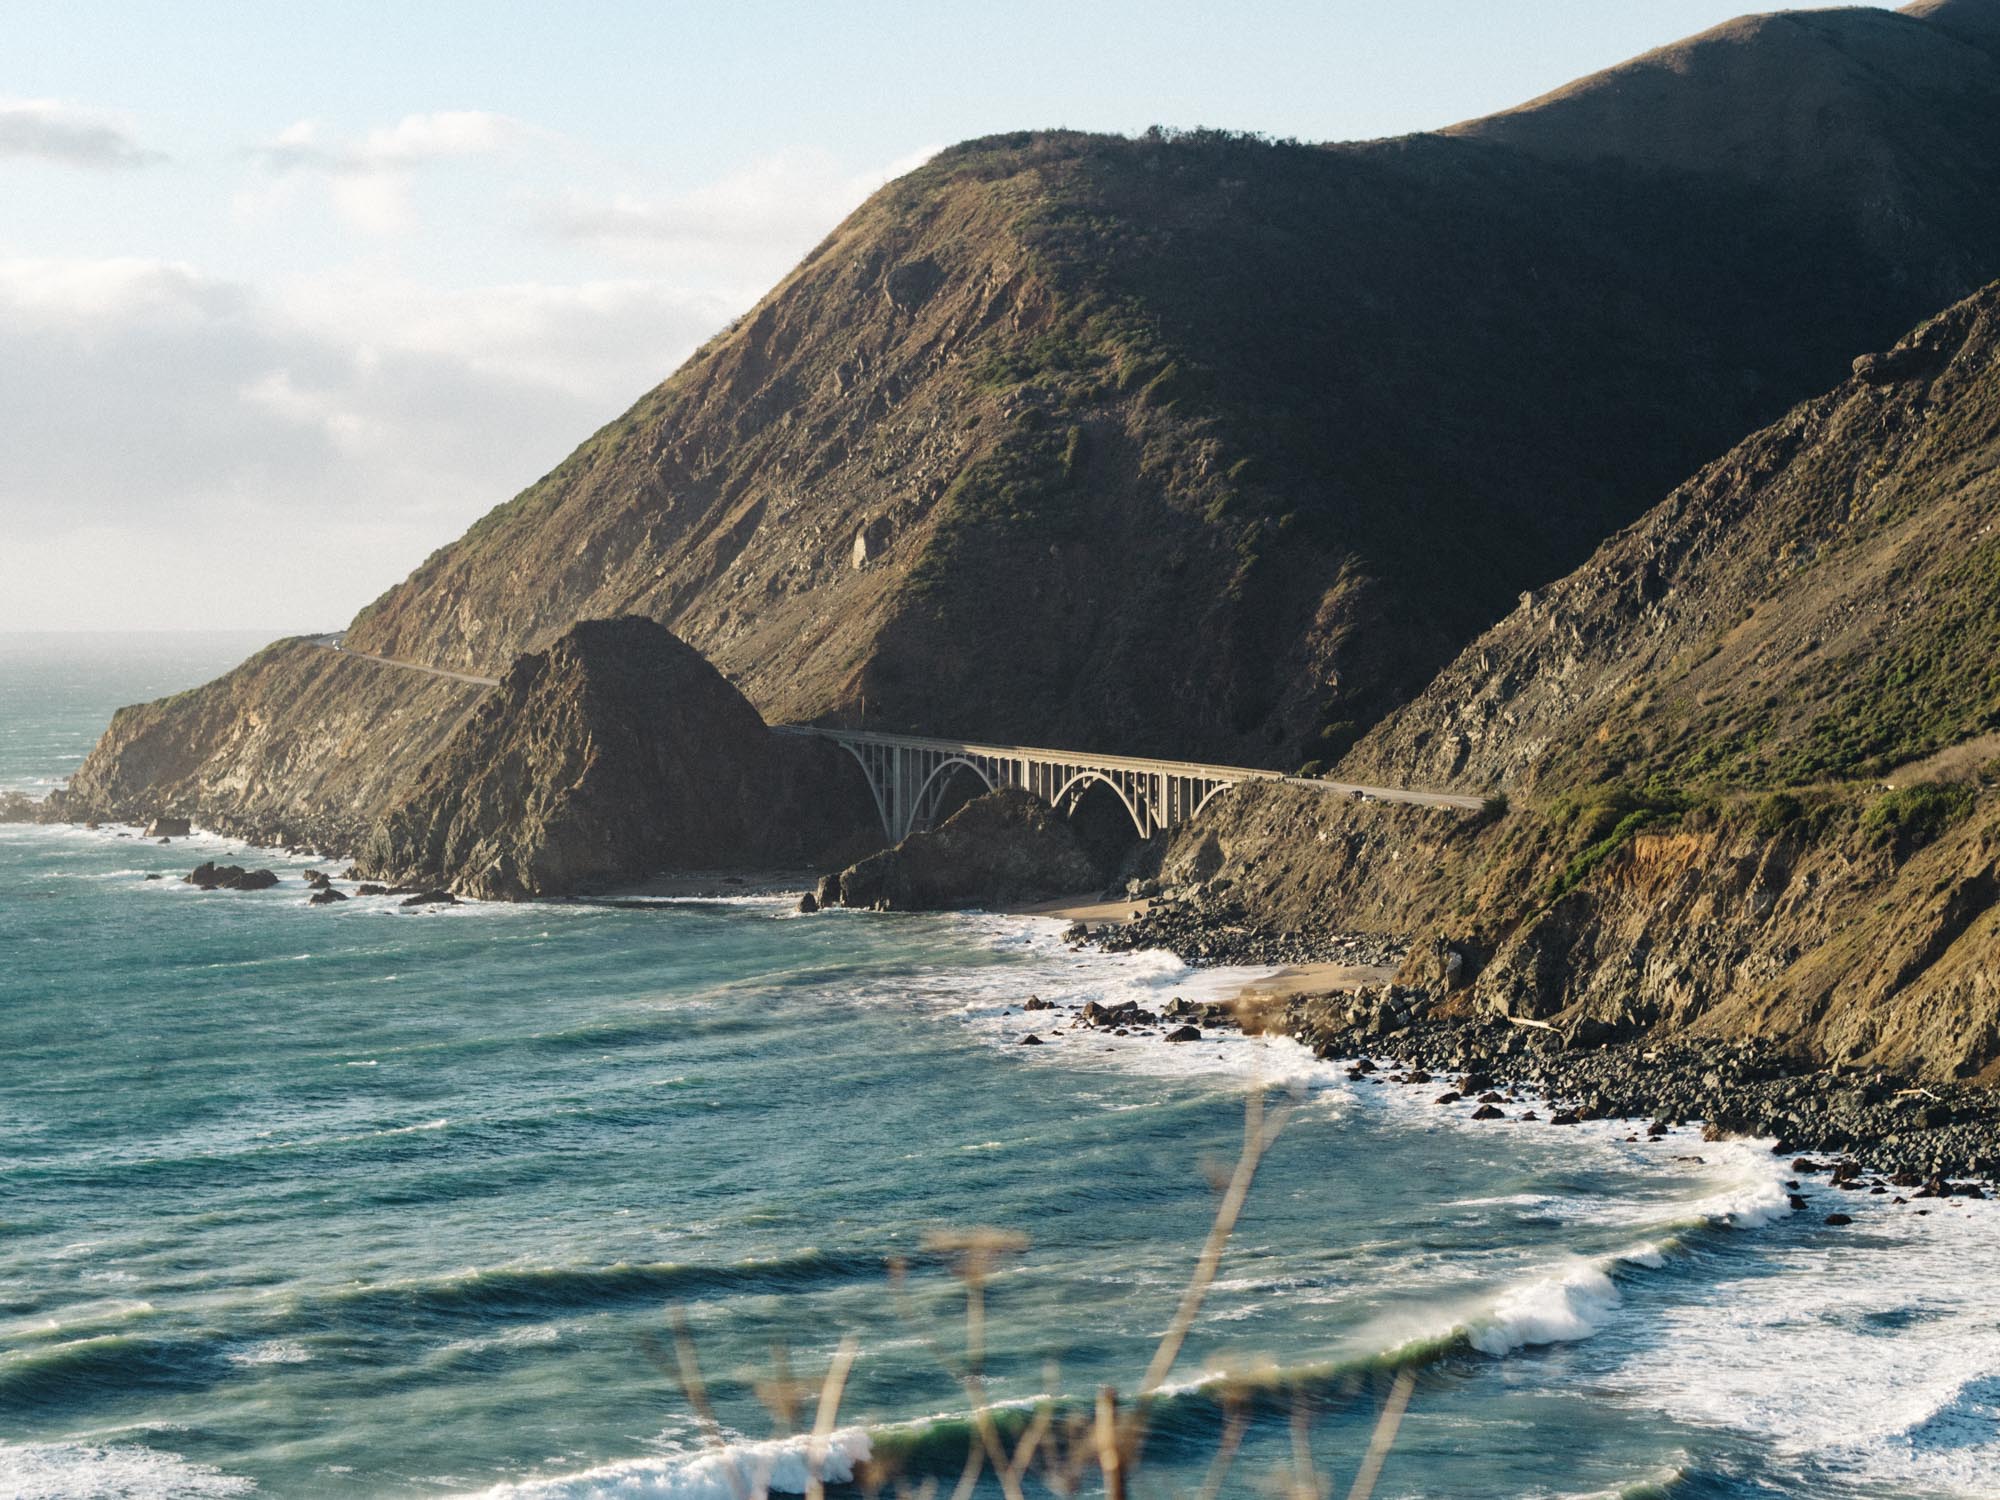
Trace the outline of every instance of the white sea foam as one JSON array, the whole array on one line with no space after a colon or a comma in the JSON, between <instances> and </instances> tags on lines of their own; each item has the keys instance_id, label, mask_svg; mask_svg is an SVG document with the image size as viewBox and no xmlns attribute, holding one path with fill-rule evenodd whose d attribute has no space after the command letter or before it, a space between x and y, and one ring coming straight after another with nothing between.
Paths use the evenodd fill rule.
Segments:
<instances>
[{"instance_id":1,"label":"white sea foam","mask_svg":"<svg viewBox=\"0 0 2000 1500\"><path fill-rule=\"evenodd\" d=\"M1579 1259L1547 1275L1506 1289L1487 1313L1473 1320L1464 1331L1470 1345L1485 1354L1500 1356L1521 1348L1587 1339L1609 1320L1622 1299L1605 1266Z\"/></svg>"},{"instance_id":2,"label":"white sea foam","mask_svg":"<svg viewBox=\"0 0 2000 1500\"><path fill-rule=\"evenodd\" d=\"M2000 1282L2000 1202L1938 1203L1926 1215L1868 1194L1822 1194L1826 1207L1838 1206L1856 1222L1836 1229L1802 1215L1789 1231L1767 1243L1754 1272L1713 1284L1701 1297L1659 1308L1647 1348L1609 1373L1613 1387L1682 1420L1748 1431L1799 1465L1903 1493L1916 1491L1991 1498L2000 1472L2000 1333L1986 1292Z\"/></svg>"},{"instance_id":3,"label":"white sea foam","mask_svg":"<svg viewBox=\"0 0 2000 1500\"><path fill-rule=\"evenodd\" d=\"M273 1340L248 1345L231 1351L227 1356L230 1363L242 1367L303 1364L310 1361L311 1355L303 1345L294 1341Z\"/></svg>"},{"instance_id":4,"label":"white sea foam","mask_svg":"<svg viewBox=\"0 0 2000 1500\"><path fill-rule=\"evenodd\" d=\"M94 1500L204 1500L208 1497L242 1495L255 1490L254 1482L208 1465L190 1462L179 1455L134 1444L55 1443L0 1444L0 1492L14 1500L75 1500L86 1495Z\"/></svg>"},{"instance_id":5,"label":"white sea foam","mask_svg":"<svg viewBox=\"0 0 2000 1500\"><path fill-rule=\"evenodd\" d=\"M491 1500L740 1500L774 1493L803 1494L807 1487L812 1439L802 1436L784 1439L742 1442L709 1452L631 1459L572 1474L503 1484L482 1493ZM846 1428L829 1435L819 1459L820 1478L829 1484L852 1481L856 1467L871 1458L870 1438L861 1428Z\"/></svg>"}]
</instances>

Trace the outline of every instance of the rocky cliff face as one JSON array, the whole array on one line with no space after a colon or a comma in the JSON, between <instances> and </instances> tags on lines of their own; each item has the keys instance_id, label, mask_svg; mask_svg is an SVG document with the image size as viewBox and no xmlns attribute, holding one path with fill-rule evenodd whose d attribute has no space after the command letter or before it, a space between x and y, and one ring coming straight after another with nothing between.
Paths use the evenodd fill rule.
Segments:
<instances>
[{"instance_id":1,"label":"rocky cliff face","mask_svg":"<svg viewBox=\"0 0 2000 1500\"><path fill-rule=\"evenodd\" d=\"M144 822L164 813L195 817L206 827L272 846L305 845L335 853L350 853L398 788L434 754L485 691L477 686L392 668L327 649L309 638L277 642L219 680L199 689L119 711L100 742L49 810L72 820L97 818Z\"/></svg>"},{"instance_id":2,"label":"rocky cliff face","mask_svg":"<svg viewBox=\"0 0 2000 1500\"><path fill-rule=\"evenodd\" d=\"M876 811L857 766L829 743L774 735L747 702L701 656L651 620L628 618L578 623L545 651L523 656L395 799L363 844L359 864L370 878L456 890L488 899L516 899L596 888L666 870L815 865L847 858L876 842Z\"/></svg>"},{"instance_id":3,"label":"rocky cliff face","mask_svg":"<svg viewBox=\"0 0 2000 1500\"><path fill-rule=\"evenodd\" d=\"M2000 655L2000 286L1950 309L1688 482L1571 576L1540 592L1468 648L1425 693L1378 728L1338 767L1341 778L1507 790L1511 812L1463 818L1346 803L1284 787L1249 788L1222 799L1168 853L1168 880L1225 880L1262 921L1282 925L1333 910L1360 925L1438 933L1463 956L1458 1003L1606 1035L1658 1027L1769 1036L1842 1060L1886 1063L1935 1075L2000 1078ZM1407 978L1436 984L1427 943Z\"/></svg>"},{"instance_id":4,"label":"rocky cliff face","mask_svg":"<svg viewBox=\"0 0 2000 1500\"><path fill-rule=\"evenodd\" d=\"M1063 134L1001 136L950 150L863 206L744 319L530 489L496 510L354 620L351 643L389 657L492 674L586 618L645 613L702 650L773 720L825 720L1286 766L1338 754L1530 588L1557 577L1696 466L2000 266L2000 69L1965 4L1932 4L1900 16L1858 9L1750 22L1452 134L1328 148L1201 133L1130 140ZM174 781L205 814L255 804L259 817L321 821L383 806L379 779L323 766L322 746L378 709L379 683L350 707L301 699L304 676L259 668L175 711ZM149 751L116 732L97 758L97 783L146 787Z\"/></svg>"}]
</instances>

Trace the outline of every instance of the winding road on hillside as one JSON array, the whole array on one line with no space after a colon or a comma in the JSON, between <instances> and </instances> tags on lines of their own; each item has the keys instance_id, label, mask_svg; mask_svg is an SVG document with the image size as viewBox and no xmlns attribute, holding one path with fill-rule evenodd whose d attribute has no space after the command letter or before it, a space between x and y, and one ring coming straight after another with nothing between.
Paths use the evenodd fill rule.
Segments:
<instances>
[{"instance_id":1,"label":"winding road on hillside","mask_svg":"<svg viewBox=\"0 0 2000 1500\"><path fill-rule=\"evenodd\" d=\"M483 687L495 687L499 685L497 679L442 669L353 650L344 646L344 632L337 632L312 638L316 644L347 657L370 661L398 669Z\"/></svg>"}]
</instances>

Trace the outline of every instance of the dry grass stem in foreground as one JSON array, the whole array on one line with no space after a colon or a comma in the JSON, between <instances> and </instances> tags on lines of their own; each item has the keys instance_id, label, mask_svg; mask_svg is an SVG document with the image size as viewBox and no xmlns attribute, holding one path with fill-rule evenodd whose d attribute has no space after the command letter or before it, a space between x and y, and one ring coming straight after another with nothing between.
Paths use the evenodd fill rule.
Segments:
<instances>
[{"instance_id":1,"label":"dry grass stem in foreground","mask_svg":"<svg viewBox=\"0 0 2000 1500\"><path fill-rule=\"evenodd\" d=\"M1023 1480L1039 1466L1042 1483L1059 1500L1074 1496L1092 1467L1100 1473L1106 1500L1126 1500L1140 1474L1151 1409L1176 1365L1212 1287L1262 1162L1297 1106L1269 1108L1261 1086L1248 1096L1242 1146L1232 1169L1216 1182L1221 1199L1186 1286L1129 1406L1112 1385L1101 1388L1092 1409L1063 1412L1048 1398L1040 1402L1010 1447L995 1419L985 1383L988 1284L1001 1262L1028 1249L1026 1235L985 1228L929 1235L923 1249L945 1257L966 1293L963 1359L958 1359L925 1333L907 1303L907 1268L899 1259L890 1263L890 1287L902 1318L967 1395L973 1436L949 1500L970 1500L988 1468L1006 1500L1026 1500ZM851 1334L841 1342L817 1391L814 1420L805 1455L805 1500L824 1500L824 1470L859 1344ZM1196 1500L1218 1500L1248 1432L1254 1378L1229 1379L1216 1386L1225 1422ZM706 1440L722 1452L727 1442L708 1393L684 1314L677 1307L670 1315L675 1346L671 1367L649 1340L656 1363L676 1376ZM1274 1478L1288 1500L1327 1500L1333 1489L1313 1462L1309 1404L1295 1392L1291 1417L1291 1461ZM1413 1392L1414 1376L1407 1370L1396 1376L1347 1500L1370 1500ZM793 1378L787 1351L773 1351L773 1375L754 1383L781 1436L795 1432L799 1410L814 1388ZM745 1475L734 1463L723 1468L736 1500L765 1500L771 1474ZM936 1500L937 1480L928 1477L915 1490L894 1475L896 1500ZM857 1478L871 1497L891 1475L874 1466ZM1060 1374L1051 1366L1048 1389L1056 1389Z\"/></svg>"}]
</instances>

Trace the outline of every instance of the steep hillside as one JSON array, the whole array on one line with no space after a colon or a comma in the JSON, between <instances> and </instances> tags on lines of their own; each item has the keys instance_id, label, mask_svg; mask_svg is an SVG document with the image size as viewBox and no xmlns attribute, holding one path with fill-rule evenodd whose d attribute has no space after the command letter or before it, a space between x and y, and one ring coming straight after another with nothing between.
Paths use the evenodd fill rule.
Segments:
<instances>
[{"instance_id":1,"label":"steep hillside","mask_svg":"<svg viewBox=\"0 0 2000 1500\"><path fill-rule=\"evenodd\" d=\"M1542 794L1616 779L1699 791L1789 788L1893 776L1898 768L2000 728L2000 285L1947 310L1886 353L1861 357L1849 381L1745 442L1605 545L1585 567L1523 602L1347 759L1342 774Z\"/></svg>"},{"instance_id":2,"label":"steep hillside","mask_svg":"<svg viewBox=\"0 0 2000 1500\"><path fill-rule=\"evenodd\" d=\"M363 874L396 882L447 887L485 899L518 899L598 888L665 870L842 863L876 844L880 828L866 782L847 755L824 741L776 736L710 664L652 620L628 617L579 623L544 651L522 656L376 823L360 853Z\"/></svg>"},{"instance_id":3,"label":"steep hillside","mask_svg":"<svg viewBox=\"0 0 2000 1500\"><path fill-rule=\"evenodd\" d=\"M1919 289L1943 304L1970 290L1963 278L1986 279L1959 251L1989 223L1996 124L1992 103L1994 53L2000 50L2000 10L1988 0L1931 0L1896 12L1864 7L1792 11L1741 18L1574 83L1511 111L1451 128L1448 134L1578 161L1608 159L1677 171L1725 169L1789 195L1809 194L1855 206L1864 235Z\"/></svg>"},{"instance_id":4,"label":"steep hillside","mask_svg":"<svg viewBox=\"0 0 2000 1500\"><path fill-rule=\"evenodd\" d=\"M1558 576L1692 469L2000 265L2000 62L1945 26L1951 6L1931 18L1854 11L1742 28L1725 69L1631 66L1655 81L1627 112L1623 87L1585 87L1583 113L1551 103L1448 135L1325 148L1201 133L1130 140L1057 133L996 138L949 150L862 207L749 315L525 493L492 513L355 619L350 640L381 655L492 674L584 618L647 613L713 659L764 714L1284 765L1337 755L1529 588ZM196 779L215 788L253 788L281 816L291 791L249 739L219 732ZM295 683L267 674L224 679L214 697L291 735ZM1655 152L1661 99L1708 127ZM1822 136L1764 131L1777 116L1839 122ZM90 775L129 781L114 733Z\"/></svg>"},{"instance_id":5,"label":"steep hillside","mask_svg":"<svg viewBox=\"0 0 2000 1500\"><path fill-rule=\"evenodd\" d=\"M1168 855L1169 879L1219 873L1258 921L1283 927L1311 917L1440 934L1466 958L1467 1004L1599 1033L1659 1027L1769 1036L1833 1059L1894 1064L1942 1076L2000 1077L2000 284L1931 320L1889 352L1860 359L1850 380L1748 440L1475 642L1418 698L1379 727L1337 768L1343 779L1430 782L1506 792L1512 810L1460 821L1347 804L1274 786L1220 800Z\"/></svg>"}]
</instances>

